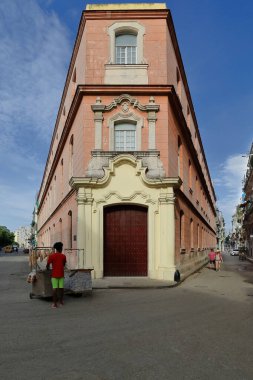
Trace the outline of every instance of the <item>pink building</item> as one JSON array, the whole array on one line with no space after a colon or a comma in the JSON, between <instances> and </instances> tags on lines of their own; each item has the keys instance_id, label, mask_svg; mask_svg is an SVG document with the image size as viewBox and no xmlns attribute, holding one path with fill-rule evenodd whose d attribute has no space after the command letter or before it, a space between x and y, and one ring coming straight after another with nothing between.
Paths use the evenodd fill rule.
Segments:
<instances>
[{"instance_id":1,"label":"pink building","mask_svg":"<svg viewBox=\"0 0 253 380\"><path fill-rule=\"evenodd\" d=\"M215 195L210 176L182 61L171 15L165 4L120 4L88 5L82 15L61 101L38 199L38 244L48 246L59 240L63 241L65 248L85 249L85 266L94 268L93 274L95 278L110 276L146 276L150 278L173 280L177 268L183 277L194 271L205 263L207 251L216 244L215 227Z\"/></svg>"}]
</instances>

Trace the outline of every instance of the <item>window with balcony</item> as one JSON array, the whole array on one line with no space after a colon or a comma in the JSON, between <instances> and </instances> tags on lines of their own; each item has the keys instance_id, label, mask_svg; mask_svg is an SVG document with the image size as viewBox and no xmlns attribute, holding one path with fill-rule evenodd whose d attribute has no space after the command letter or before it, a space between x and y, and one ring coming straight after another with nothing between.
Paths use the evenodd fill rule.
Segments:
<instances>
[{"instance_id":1,"label":"window with balcony","mask_svg":"<svg viewBox=\"0 0 253 380\"><path fill-rule=\"evenodd\" d=\"M115 143L114 150L117 151L132 151L136 150L136 126L135 124L127 123L116 123L114 129L114 145Z\"/></svg>"}]
</instances>

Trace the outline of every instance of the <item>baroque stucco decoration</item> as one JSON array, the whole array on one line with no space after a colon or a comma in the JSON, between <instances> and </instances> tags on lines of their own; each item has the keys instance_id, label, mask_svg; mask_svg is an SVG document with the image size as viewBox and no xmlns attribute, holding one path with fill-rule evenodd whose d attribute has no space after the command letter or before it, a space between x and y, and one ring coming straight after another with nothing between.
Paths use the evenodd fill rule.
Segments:
<instances>
[{"instance_id":1,"label":"baroque stucco decoration","mask_svg":"<svg viewBox=\"0 0 253 380\"><path fill-rule=\"evenodd\" d=\"M95 149L92 153L93 157L89 163L86 173L86 177L97 178L102 178L104 175L104 167L109 167L109 159L117 154L114 150L114 124L120 120L134 122L136 125L136 143L137 151L133 154L142 159L143 167L146 167L146 174L147 178L165 178L165 171L161 161L159 158L159 153L156 149L155 136L156 119L157 120L156 114L160 108L155 102L154 96L150 97L148 104L144 105L140 103L137 99L127 94L123 94L116 98L108 105L102 104L100 96L98 97L95 104L91 106L94 113L95 135ZM121 111L115 114L108 120L109 134L109 152L102 152L102 137L103 113L108 112L120 106ZM141 152L141 128L143 128L144 123L144 119L135 114L134 109L144 112L147 112L147 116L149 133L149 148L147 152Z\"/></svg>"},{"instance_id":2,"label":"baroque stucco decoration","mask_svg":"<svg viewBox=\"0 0 253 380\"><path fill-rule=\"evenodd\" d=\"M71 187L77 191L78 209L78 248L83 248L86 255L86 265L90 268L95 268L93 274L95 278L103 278L103 238L104 234L103 213L104 208L116 204L135 204L142 205L148 208L148 277L167 280L173 280L175 269L175 189L181 186L181 181L179 177L174 177L159 179L149 179L146 175L146 169L142 163L142 159L127 153L124 153L113 156L109 161L109 165L104 168L104 174L103 178L72 177L70 181Z\"/></svg>"}]
</instances>

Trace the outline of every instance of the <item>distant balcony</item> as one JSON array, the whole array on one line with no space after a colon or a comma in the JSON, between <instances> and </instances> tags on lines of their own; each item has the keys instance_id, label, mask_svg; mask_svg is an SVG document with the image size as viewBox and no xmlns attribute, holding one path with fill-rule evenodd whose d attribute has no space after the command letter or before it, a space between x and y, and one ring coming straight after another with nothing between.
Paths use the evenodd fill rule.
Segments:
<instances>
[{"instance_id":1,"label":"distant balcony","mask_svg":"<svg viewBox=\"0 0 253 380\"><path fill-rule=\"evenodd\" d=\"M245 208L244 220L246 220L249 216L250 215L253 213L253 200L251 199L247 201L247 204Z\"/></svg>"}]
</instances>

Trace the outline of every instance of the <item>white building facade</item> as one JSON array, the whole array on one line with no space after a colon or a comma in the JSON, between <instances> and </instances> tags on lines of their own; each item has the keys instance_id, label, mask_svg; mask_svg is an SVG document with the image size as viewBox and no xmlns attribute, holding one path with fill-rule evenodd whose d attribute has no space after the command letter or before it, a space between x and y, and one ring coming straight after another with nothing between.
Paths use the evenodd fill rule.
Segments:
<instances>
[{"instance_id":1,"label":"white building facade","mask_svg":"<svg viewBox=\"0 0 253 380\"><path fill-rule=\"evenodd\" d=\"M15 236L15 243L16 241L19 245L19 247L25 248L29 248L30 244L29 242L31 235L32 229L31 231L31 226L21 226L14 232Z\"/></svg>"}]
</instances>

